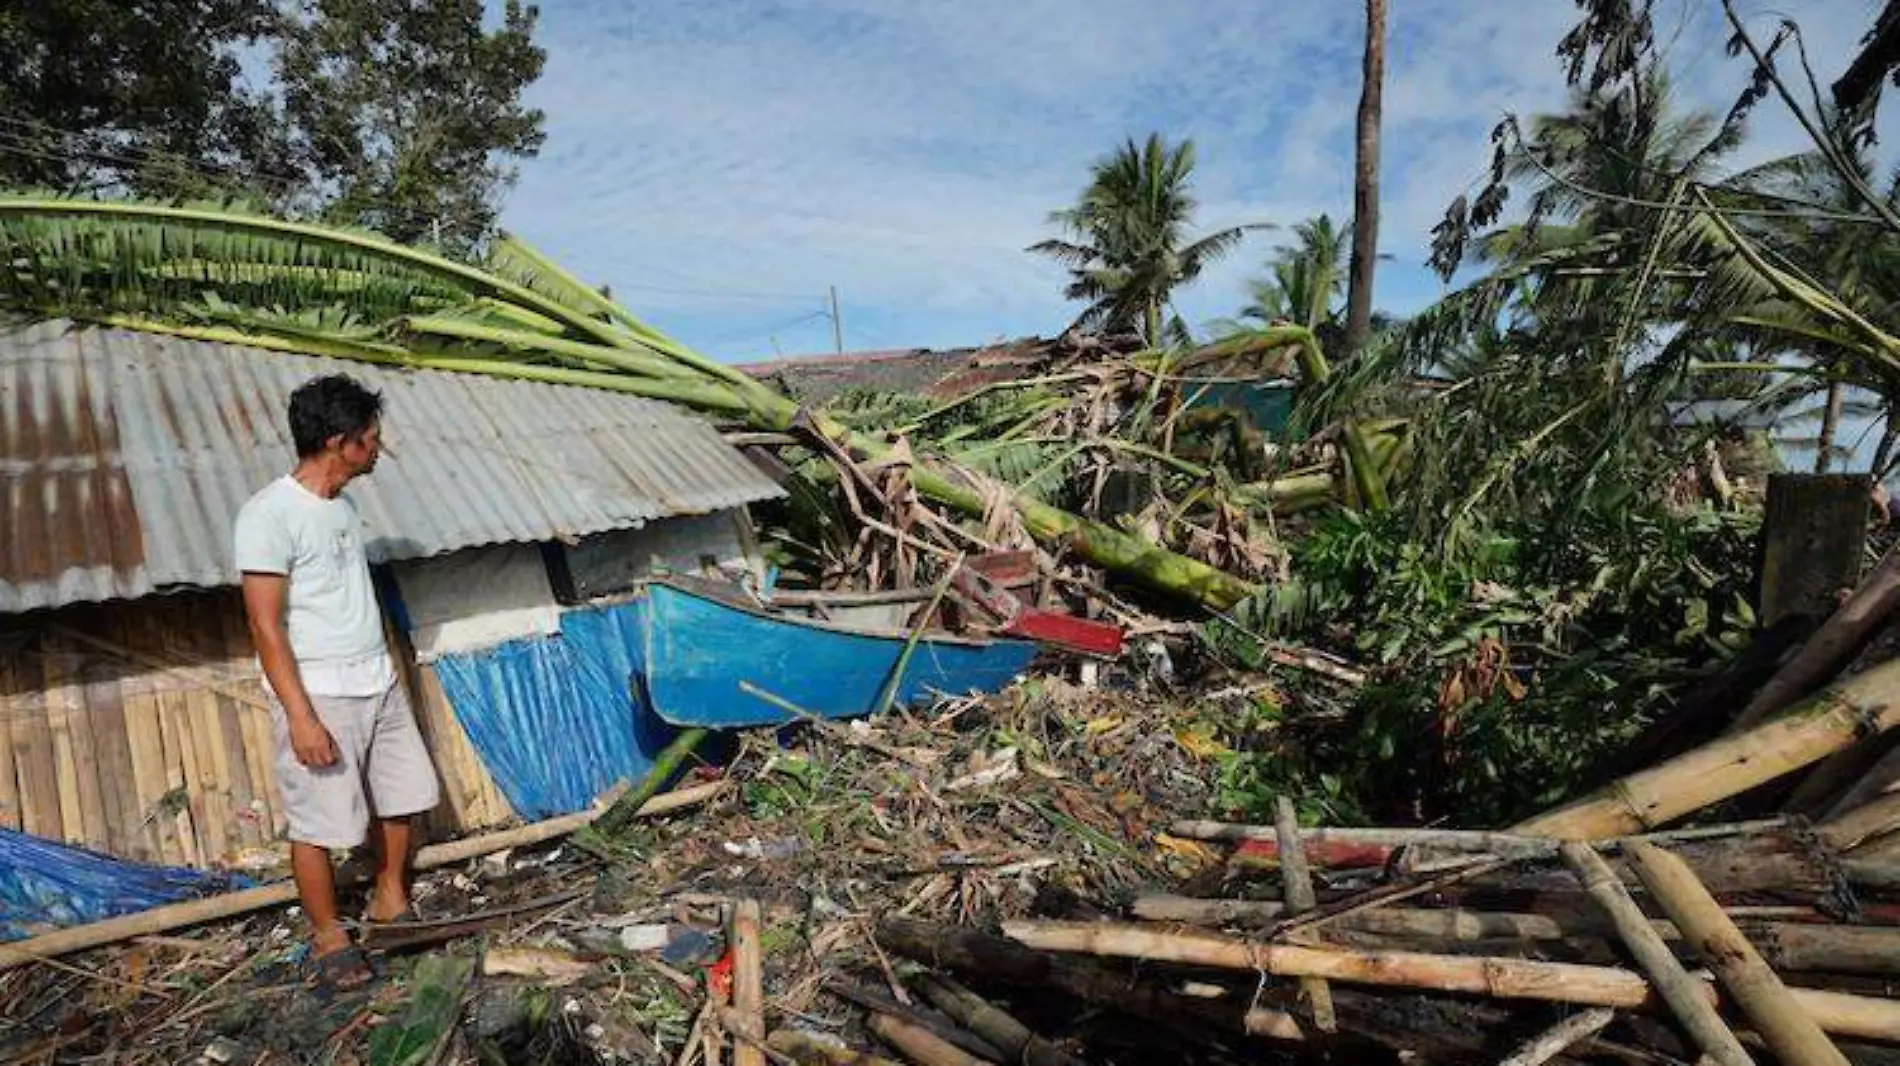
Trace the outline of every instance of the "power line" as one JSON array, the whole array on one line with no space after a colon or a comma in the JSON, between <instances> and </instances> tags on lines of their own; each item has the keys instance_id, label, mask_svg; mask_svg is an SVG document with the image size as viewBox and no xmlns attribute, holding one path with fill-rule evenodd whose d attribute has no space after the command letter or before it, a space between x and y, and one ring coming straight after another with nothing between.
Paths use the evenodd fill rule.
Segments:
<instances>
[{"instance_id":1,"label":"power line","mask_svg":"<svg viewBox=\"0 0 1900 1066\"><path fill-rule=\"evenodd\" d=\"M781 331L811 321L827 317L828 311L819 310L763 328L707 342L709 346L723 346L763 337L769 338Z\"/></svg>"},{"instance_id":2,"label":"power line","mask_svg":"<svg viewBox=\"0 0 1900 1066\"><path fill-rule=\"evenodd\" d=\"M807 300L819 298L813 293L763 292L702 288L677 287L640 284L612 284L611 288L679 295L698 296L712 298L727 298L781 302L791 300Z\"/></svg>"}]
</instances>

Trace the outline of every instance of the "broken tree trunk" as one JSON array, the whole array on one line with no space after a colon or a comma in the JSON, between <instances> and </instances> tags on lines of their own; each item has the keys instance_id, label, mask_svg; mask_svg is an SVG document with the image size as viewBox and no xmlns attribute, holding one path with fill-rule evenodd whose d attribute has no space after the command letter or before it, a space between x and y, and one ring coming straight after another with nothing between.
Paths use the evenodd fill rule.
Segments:
<instances>
[{"instance_id":1,"label":"broken tree trunk","mask_svg":"<svg viewBox=\"0 0 1900 1066\"><path fill-rule=\"evenodd\" d=\"M1900 723L1900 658L1848 679L1806 700L1788 712L1749 729L1723 737L1651 769L1632 774L1587 797L1514 826L1513 833L1579 840L1635 835L1813 763L1862 739L1868 732L1885 732Z\"/></svg>"},{"instance_id":2,"label":"broken tree trunk","mask_svg":"<svg viewBox=\"0 0 1900 1066\"><path fill-rule=\"evenodd\" d=\"M1884 621L1900 606L1900 547L1890 549L1881 562L1861 582L1849 599L1833 612L1792 658L1782 665L1735 719L1735 728L1747 728L1801 698L1839 674Z\"/></svg>"},{"instance_id":3,"label":"broken tree trunk","mask_svg":"<svg viewBox=\"0 0 1900 1066\"><path fill-rule=\"evenodd\" d=\"M1703 984L1688 973L1603 859L1588 844L1568 843L1562 848L1562 858L1615 926L1618 935L1680 1023L1708 1056L1723 1066L1750 1066L1751 1059L1707 998Z\"/></svg>"},{"instance_id":4,"label":"broken tree trunk","mask_svg":"<svg viewBox=\"0 0 1900 1066\"><path fill-rule=\"evenodd\" d=\"M1045 951L1070 952L1265 973L1289 977L1315 975L1342 982L1627 1009L1654 1009L1659 1004L1646 980L1624 969L1508 958L1436 955L1410 952L1374 952L1287 945L1200 932L1164 932L1141 926L1112 923L1006 921L1004 934L1026 946ZM1790 996L1825 1030L1879 1041L1900 1042L1900 1002L1807 989L1791 989Z\"/></svg>"},{"instance_id":5,"label":"broken tree trunk","mask_svg":"<svg viewBox=\"0 0 1900 1066\"><path fill-rule=\"evenodd\" d=\"M1759 612L1760 624L1771 627L1788 615L1805 614L1823 618L1834 612L1838 594L1858 584L1871 494L1867 475L1815 475L1781 473L1769 475L1764 510Z\"/></svg>"},{"instance_id":6,"label":"broken tree trunk","mask_svg":"<svg viewBox=\"0 0 1900 1066\"><path fill-rule=\"evenodd\" d=\"M1775 1055L1792 1066L1846 1066L1847 1060L1825 1034L1819 1021L1780 980L1681 860L1653 845L1638 843L1628 848L1628 858L1649 890L1751 1020Z\"/></svg>"}]
</instances>

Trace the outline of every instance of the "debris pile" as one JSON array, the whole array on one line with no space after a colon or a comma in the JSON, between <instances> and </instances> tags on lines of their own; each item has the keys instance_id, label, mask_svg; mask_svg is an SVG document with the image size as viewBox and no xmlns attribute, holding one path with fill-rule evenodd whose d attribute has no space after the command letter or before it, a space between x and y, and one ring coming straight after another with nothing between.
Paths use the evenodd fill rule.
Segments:
<instances>
[{"instance_id":1,"label":"debris pile","mask_svg":"<svg viewBox=\"0 0 1900 1066\"><path fill-rule=\"evenodd\" d=\"M1900 664L1874 668L1789 714L1718 740L1510 830L1299 828L1285 800L1275 826L1211 821L1212 775L1194 713L1136 684L1089 689L1045 676L986 700L738 735L721 768L702 766L628 831L609 836L570 816L571 837L516 830L512 849L470 842L418 878L419 921L367 930L386 980L325 999L298 979L301 927L294 910L163 932L0 972L0 1061L505 1063L1297 1061L1343 1053L1358 1061L1743 1061L1766 1050L1797 1063L1801 1040L1832 1042L1860 1061L1883 1061L1874 1044L1900 1044L1900 1001L1884 998L1900 965L1900 906L1882 899L1900 880L1872 842L1896 820L1883 797L1817 825L1780 817L1647 834L1638 820L1671 821L1839 750L1900 717L1874 699L1895 685Z\"/></svg>"}]
</instances>

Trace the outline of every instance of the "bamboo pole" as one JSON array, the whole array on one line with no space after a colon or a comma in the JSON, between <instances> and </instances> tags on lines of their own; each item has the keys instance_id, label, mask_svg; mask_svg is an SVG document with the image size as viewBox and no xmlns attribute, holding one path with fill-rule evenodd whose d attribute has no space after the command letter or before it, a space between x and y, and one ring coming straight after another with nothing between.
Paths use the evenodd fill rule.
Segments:
<instances>
[{"instance_id":1,"label":"bamboo pole","mask_svg":"<svg viewBox=\"0 0 1900 1066\"><path fill-rule=\"evenodd\" d=\"M1275 798L1275 825L1280 853L1283 890L1289 915L1296 916L1315 909L1317 904L1294 806L1290 798L1280 795ZM1337 1020L1329 988L1323 978L1303 977L1299 981L1302 994L1310 1003L1315 1027L1325 1033L1337 1032ZM1317 943L1317 933L1311 929L1294 932L1289 939L1296 943Z\"/></svg>"},{"instance_id":2,"label":"bamboo pole","mask_svg":"<svg viewBox=\"0 0 1900 1066\"><path fill-rule=\"evenodd\" d=\"M1900 828L1900 792L1888 792L1831 818L1816 827L1816 832L1827 845L1837 851L1849 851L1863 843Z\"/></svg>"},{"instance_id":3,"label":"bamboo pole","mask_svg":"<svg viewBox=\"0 0 1900 1066\"><path fill-rule=\"evenodd\" d=\"M1378 952L1278 944L1201 932L1165 932L1143 926L1113 923L1012 921L1004 923L1004 935L1032 949L1156 961L1295 977L1311 974L1339 982L1464 993L1503 999L1522 999L1627 1009L1652 1009L1659 1004L1644 977L1624 969L1509 958L1441 955L1407 952ZM1825 1030L1849 1036L1900 1044L1900 1002L1796 987L1788 993ZM1713 1001L1716 993L1705 985L1705 994Z\"/></svg>"},{"instance_id":4,"label":"bamboo pole","mask_svg":"<svg viewBox=\"0 0 1900 1066\"><path fill-rule=\"evenodd\" d=\"M1900 606L1900 549L1890 549L1877 567L1866 576L1852 594L1763 686L1736 717L1734 728L1745 729L1793 702L1840 672L1875 629Z\"/></svg>"},{"instance_id":5,"label":"bamboo pole","mask_svg":"<svg viewBox=\"0 0 1900 1066\"><path fill-rule=\"evenodd\" d=\"M1541 1066L1562 1054L1575 1045L1589 1039L1606 1027L1614 1018L1615 1012L1608 1008L1593 1008L1569 1016L1517 1048L1511 1055L1500 1061L1499 1066Z\"/></svg>"},{"instance_id":6,"label":"bamboo pole","mask_svg":"<svg viewBox=\"0 0 1900 1066\"><path fill-rule=\"evenodd\" d=\"M1853 926L1789 922L1769 924L1751 932L1762 952L1776 968L1783 970L1865 974L1884 976L1900 975L1900 926Z\"/></svg>"},{"instance_id":7,"label":"bamboo pole","mask_svg":"<svg viewBox=\"0 0 1900 1066\"><path fill-rule=\"evenodd\" d=\"M1724 908L1731 918L1746 922L1745 931L1777 969L1806 972L1900 975L1900 926L1827 924L1813 921L1765 921L1760 908ZM1587 914L1549 914L1477 911L1465 909L1388 908L1352 914L1334 924L1338 929L1406 939L1460 942L1512 939L1536 941L1577 941L1619 933L1614 924ZM1134 916L1145 920L1220 927L1234 925L1270 926L1286 915L1283 903L1196 899L1160 894L1138 897L1130 908ZM1681 940L1680 933L1669 919L1644 919L1663 941ZM1775 917L1783 916L1780 908L1766 908Z\"/></svg>"},{"instance_id":8,"label":"bamboo pole","mask_svg":"<svg viewBox=\"0 0 1900 1066\"><path fill-rule=\"evenodd\" d=\"M1343 848L1417 848L1521 860L1557 858L1560 839L1508 831L1471 830L1373 826L1369 827L1322 827L1299 830L1301 841L1310 861L1332 844ZM1210 842L1278 844L1277 827L1210 820L1177 820L1168 827L1171 836ZM1644 834L1633 837L1657 844L1745 835L1786 827L1788 819L1778 817ZM1614 849L1621 846L1624 837L1599 841L1599 847Z\"/></svg>"},{"instance_id":9,"label":"bamboo pole","mask_svg":"<svg viewBox=\"0 0 1900 1066\"><path fill-rule=\"evenodd\" d=\"M638 786L615 800L607 810L599 815L593 828L605 836L617 835L633 819L644 814L648 801L671 780L686 760L710 734L706 728L688 728L677 735L654 759L647 773Z\"/></svg>"},{"instance_id":10,"label":"bamboo pole","mask_svg":"<svg viewBox=\"0 0 1900 1066\"><path fill-rule=\"evenodd\" d=\"M1582 840L1629 835L1650 829L1784 775L1852 745L1870 733L1884 732L1900 722L1900 659L1894 659L1809 698L1786 713L1744 731L1734 733L1644 771L1632 774L1589 796L1512 827L1513 833Z\"/></svg>"},{"instance_id":11,"label":"bamboo pole","mask_svg":"<svg viewBox=\"0 0 1900 1066\"><path fill-rule=\"evenodd\" d=\"M1566 843L1560 853L1591 897L1607 914L1624 943L1682 1026L1709 1057L1722 1066L1750 1066L1752 1061L1706 995L1706 987L1682 966L1605 861L1588 844Z\"/></svg>"},{"instance_id":12,"label":"bamboo pole","mask_svg":"<svg viewBox=\"0 0 1900 1066\"><path fill-rule=\"evenodd\" d=\"M1050 1041L1042 1038L1014 1017L953 980L925 974L916 983L929 1001L961 1025L1001 1051L1012 1061L1025 1066L1082 1066L1079 1062Z\"/></svg>"},{"instance_id":13,"label":"bamboo pole","mask_svg":"<svg viewBox=\"0 0 1900 1066\"><path fill-rule=\"evenodd\" d=\"M232 893L167 905L56 931L22 941L0 945L0 971L78 951L230 917L297 900L296 884L286 880ZM505 849L532 845L573 832L599 816L598 810L589 810L463 840L424 847L417 851L411 866L418 871L443 867ZM720 781L677 790L654 798L640 808L642 817L659 816L704 802L725 791L729 783Z\"/></svg>"},{"instance_id":14,"label":"bamboo pole","mask_svg":"<svg viewBox=\"0 0 1900 1066\"><path fill-rule=\"evenodd\" d=\"M1324 827L1298 830L1302 848L1310 854L1328 844L1377 848L1424 847L1517 859L1547 858L1556 855L1557 841L1550 838L1488 831L1373 827ZM1177 820L1168 828L1171 836L1211 842L1278 842L1277 827L1206 820Z\"/></svg>"},{"instance_id":15,"label":"bamboo pole","mask_svg":"<svg viewBox=\"0 0 1900 1066\"><path fill-rule=\"evenodd\" d=\"M919 1066L995 1066L987 1061L971 1055L926 1029L890 1015L874 1013L869 1023L871 1030Z\"/></svg>"},{"instance_id":16,"label":"bamboo pole","mask_svg":"<svg viewBox=\"0 0 1900 1066\"><path fill-rule=\"evenodd\" d=\"M763 956L761 942L761 908L757 900L743 898L733 905L730 924L733 959L733 1009L743 1027L739 1035L757 1041L765 1039L763 976ZM742 1040L734 1049L734 1066L764 1066L765 1059L757 1044Z\"/></svg>"},{"instance_id":17,"label":"bamboo pole","mask_svg":"<svg viewBox=\"0 0 1900 1066\"><path fill-rule=\"evenodd\" d=\"M1827 1037L1819 1021L1780 980L1681 860L1656 846L1639 843L1627 848L1627 857L1649 891L1697 949L1778 1058L1792 1066L1846 1066L1848 1061Z\"/></svg>"},{"instance_id":18,"label":"bamboo pole","mask_svg":"<svg viewBox=\"0 0 1900 1066\"><path fill-rule=\"evenodd\" d=\"M1825 809L1821 817L1823 821L1832 819L1889 792L1900 790L1900 747L1895 747L1884 754L1836 800Z\"/></svg>"}]
</instances>

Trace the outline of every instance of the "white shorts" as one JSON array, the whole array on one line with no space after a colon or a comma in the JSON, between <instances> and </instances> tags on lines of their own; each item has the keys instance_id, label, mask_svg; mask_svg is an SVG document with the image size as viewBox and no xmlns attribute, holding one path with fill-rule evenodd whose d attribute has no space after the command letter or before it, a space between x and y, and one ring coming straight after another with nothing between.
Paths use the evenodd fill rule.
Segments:
<instances>
[{"instance_id":1,"label":"white shorts","mask_svg":"<svg viewBox=\"0 0 1900 1066\"><path fill-rule=\"evenodd\" d=\"M313 769L300 763L291 745L285 712L273 697L272 717L276 772L291 841L337 849L352 848L364 842L371 816L395 818L429 811L441 798L436 771L424 744L403 686L397 683L376 697L311 696L312 707L335 741L340 759L328 767Z\"/></svg>"}]
</instances>

